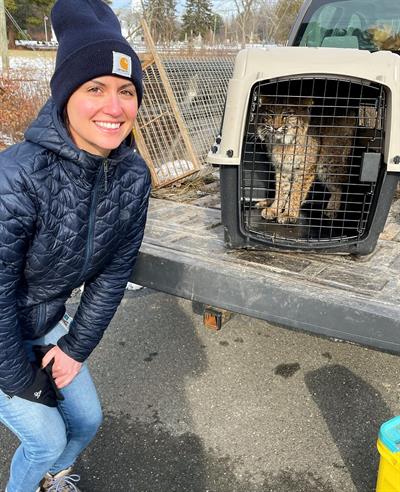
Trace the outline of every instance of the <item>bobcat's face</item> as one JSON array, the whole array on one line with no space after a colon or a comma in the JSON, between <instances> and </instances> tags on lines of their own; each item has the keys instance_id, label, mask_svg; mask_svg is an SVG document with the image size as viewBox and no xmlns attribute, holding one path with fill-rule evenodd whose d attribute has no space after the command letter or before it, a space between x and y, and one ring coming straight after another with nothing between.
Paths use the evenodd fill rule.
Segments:
<instances>
[{"instance_id":1,"label":"bobcat's face","mask_svg":"<svg viewBox=\"0 0 400 492\"><path fill-rule=\"evenodd\" d=\"M296 138L299 133L304 134L307 130L310 118L310 113L309 108L312 104L312 100L308 99L299 102L298 100L286 104L278 103L272 98L261 96L260 101L261 122L257 126L257 134L260 139L267 143L275 143L287 145L293 144Z\"/></svg>"}]
</instances>

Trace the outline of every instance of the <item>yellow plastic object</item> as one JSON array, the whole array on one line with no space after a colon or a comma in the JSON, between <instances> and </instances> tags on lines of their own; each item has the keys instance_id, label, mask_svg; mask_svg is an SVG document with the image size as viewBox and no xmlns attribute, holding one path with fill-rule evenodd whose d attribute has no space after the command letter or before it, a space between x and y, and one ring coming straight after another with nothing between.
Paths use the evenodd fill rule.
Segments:
<instances>
[{"instance_id":1,"label":"yellow plastic object","mask_svg":"<svg viewBox=\"0 0 400 492\"><path fill-rule=\"evenodd\" d=\"M380 461L378 473L377 485L376 492L400 492L400 451L396 452L391 451L384 445L380 439L378 439L377 446L380 456Z\"/></svg>"}]
</instances>

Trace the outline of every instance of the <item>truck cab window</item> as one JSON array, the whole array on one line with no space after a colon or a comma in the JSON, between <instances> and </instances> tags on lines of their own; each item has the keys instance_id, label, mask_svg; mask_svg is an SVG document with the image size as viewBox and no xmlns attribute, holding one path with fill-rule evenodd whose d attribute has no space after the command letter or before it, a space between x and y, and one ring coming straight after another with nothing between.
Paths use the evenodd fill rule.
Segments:
<instances>
[{"instance_id":1,"label":"truck cab window","mask_svg":"<svg viewBox=\"0 0 400 492\"><path fill-rule=\"evenodd\" d=\"M294 46L323 47L352 48L363 49L371 51L386 50L400 52L400 0L317 0L312 2L303 19L294 42Z\"/></svg>"}]
</instances>

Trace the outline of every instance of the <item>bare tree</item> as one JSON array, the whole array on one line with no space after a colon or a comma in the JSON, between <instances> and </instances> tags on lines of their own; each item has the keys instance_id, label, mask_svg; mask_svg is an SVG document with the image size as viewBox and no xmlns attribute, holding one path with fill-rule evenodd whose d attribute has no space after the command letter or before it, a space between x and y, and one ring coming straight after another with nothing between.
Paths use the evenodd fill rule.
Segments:
<instances>
[{"instance_id":1,"label":"bare tree","mask_svg":"<svg viewBox=\"0 0 400 492\"><path fill-rule=\"evenodd\" d=\"M281 44L286 43L291 28L295 20L301 6L304 0L278 0L275 7L275 13L276 21L274 29L271 34L271 36L277 44Z\"/></svg>"},{"instance_id":2,"label":"bare tree","mask_svg":"<svg viewBox=\"0 0 400 492\"><path fill-rule=\"evenodd\" d=\"M141 29L140 22L141 18L143 15L141 8L135 8L129 9L124 9L117 13L122 25L126 28L125 37L129 40L133 40L140 30Z\"/></svg>"},{"instance_id":3,"label":"bare tree","mask_svg":"<svg viewBox=\"0 0 400 492\"><path fill-rule=\"evenodd\" d=\"M240 31L240 35L242 47L244 47L246 43L247 39L251 37L250 33L252 33L254 29L254 8L257 0L234 0L235 7L237 12L236 21Z\"/></svg>"},{"instance_id":4,"label":"bare tree","mask_svg":"<svg viewBox=\"0 0 400 492\"><path fill-rule=\"evenodd\" d=\"M141 0L142 5L143 15L146 20L155 43L160 42L168 42L172 41L176 33L176 0Z\"/></svg>"},{"instance_id":5,"label":"bare tree","mask_svg":"<svg viewBox=\"0 0 400 492\"><path fill-rule=\"evenodd\" d=\"M259 39L269 44L274 42L273 35L276 26L279 20L276 13L276 8L277 0L257 0L257 8L255 16L256 18L256 29Z\"/></svg>"}]
</instances>

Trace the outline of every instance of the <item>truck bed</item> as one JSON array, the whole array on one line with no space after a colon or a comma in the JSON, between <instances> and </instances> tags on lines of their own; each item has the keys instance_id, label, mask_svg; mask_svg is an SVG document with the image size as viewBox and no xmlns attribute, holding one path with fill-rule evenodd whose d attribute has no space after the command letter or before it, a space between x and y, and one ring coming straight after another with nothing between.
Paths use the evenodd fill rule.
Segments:
<instances>
[{"instance_id":1,"label":"truck bed","mask_svg":"<svg viewBox=\"0 0 400 492\"><path fill-rule=\"evenodd\" d=\"M218 196L211 193L188 203L152 198L144 240L133 279L136 283L174 295L265 320L272 323L394 352L400 352L400 292L399 285L400 263L400 199L394 199L385 228L374 252L366 257L252 250L228 250L224 243Z\"/></svg>"}]
</instances>

